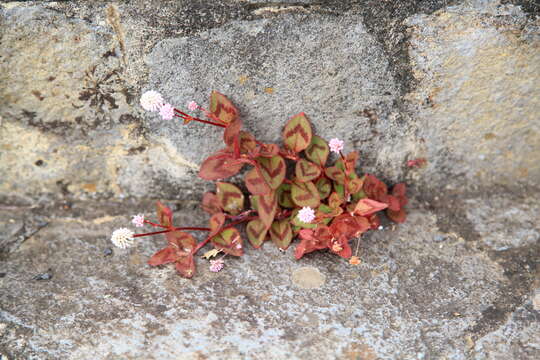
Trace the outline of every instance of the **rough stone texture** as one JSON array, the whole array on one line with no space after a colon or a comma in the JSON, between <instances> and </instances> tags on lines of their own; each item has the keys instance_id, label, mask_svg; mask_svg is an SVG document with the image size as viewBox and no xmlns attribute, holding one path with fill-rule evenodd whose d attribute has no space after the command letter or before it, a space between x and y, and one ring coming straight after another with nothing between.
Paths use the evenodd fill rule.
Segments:
<instances>
[{"instance_id":1,"label":"rough stone texture","mask_svg":"<svg viewBox=\"0 0 540 360\"><path fill-rule=\"evenodd\" d=\"M435 0L298 1L204 0L150 2L139 0L113 4L87 1L2 3L0 7L0 332L0 354L11 359L180 359L315 359L535 359L540 357L539 199L539 52L538 7L533 1ZM181 279L170 267L151 269L144 262L165 240L158 238L141 242L136 248L107 255L111 230L127 224L133 212L151 212L153 199L164 198L177 209L177 224L204 225L206 218L194 201L209 184L196 179L197 163L216 148L220 135L214 128L173 126L138 108L138 95L152 86L180 106L193 98L205 105L211 87L224 92L239 106L247 128L265 140L277 140L285 119L304 110L324 137L340 136L362 153L362 171L372 171L391 182L405 180L412 186L409 222L365 236L360 246L362 264L356 268L330 254L316 253L294 262L291 249L282 254L270 244L239 259L227 257L224 271L211 274L205 260L198 259L198 275L192 280ZM407 169L405 161L426 156L427 168Z\"/></svg>"},{"instance_id":2,"label":"rough stone texture","mask_svg":"<svg viewBox=\"0 0 540 360\"><path fill-rule=\"evenodd\" d=\"M404 359L433 358L462 359L493 359L512 354L514 359L532 359L540 355L538 312L531 307L534 292L530 291L535 274L533 264L537 261L538 243L529 254L522 253L520 257L506 257L503 250L487 253L479 249L482 243L470 234L459 235L443 232L437 224L440 216L420 202L413 202L409 222L394 228L386 224L384 230L365 236L360 247L362 265L355 267L329 254L319 253L310 255L297 262L292 259L293 248L283 253L267 242L260 251L250 249L242 259L226 258L226 268L220 273L209 272L207 260L198 259L198 274L192 281L178 277L172 268L150 269L144 261L165 242L162 238L144 240L134 249L114 251L112 256L105 256L110 230L127 223L132 202L102 204L88 201L60 207L50 206L31 210L20 208L0 211L2 221L19 221L46 213L48 225L21 244L0 267L5 276L0 279L0 320L2 331L0 349L12 358L69 359L141 358L150 359L202 358L223 359L333 358ZM177 206L177 224L203 224L201 212L189 204ZM310 289L298 285L298 279L306 274L310 277L318 272L326 279ZM54 276L48 281L32 280L35 275L48 271ZM149 211L152 205L138 204ZM511 249L522 251L524 246Z\"/></svg>"},{"instance_id":3,"label":"rough stone texture","mask_svg":"<svg viewBox=\"0 0 540 360\"><path fill-rule=\"evenodd\" d=\"M495 184L515 185L518 181L537 185L540 179L540 119L539 115L540 103L540 35L538 23L532 24L515 8L502 8L490 5L479 8L460 6L429 16L419 15L409 19L411 38L411 56L420 86L407 97L421 104L418 114L419 136L425 140L425 151L421 154L430 160L427 177L438 184L445 180L457 185L466 182L484 185Z\"/></svg>"}]
</instances>

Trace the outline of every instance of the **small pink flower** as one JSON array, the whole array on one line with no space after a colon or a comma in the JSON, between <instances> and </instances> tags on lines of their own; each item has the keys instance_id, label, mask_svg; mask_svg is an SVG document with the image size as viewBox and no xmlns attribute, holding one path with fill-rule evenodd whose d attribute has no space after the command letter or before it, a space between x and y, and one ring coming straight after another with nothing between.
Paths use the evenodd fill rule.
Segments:
<instances>
[{"instance_id":1,"label":"small pink flower","mask_svg":"<svg viewBox=\"0 0 540 360\"><path fill-rule=\"evenodd\" d=\"M174 107L170 104L164 104L160 109L160 114L163 120L171 120L174 116L175 115L174 111Z\"/></svg>"},{"instance_id":2,"label":"small pink flower","mask_svg":"<svg viewBox=\"0 0 540 360\"><path fill-rule=\"evenodd\" d=\"M336 138L334 138L330 140L329 145L331 151L339 154L343 149L344 147L344 143L343 141Z\"/></svg>"},{"instance_id":3,"label":"small pink flower","mask_svg":"<svg viewBox=\"0 0 540 360\"><path fill-rule=\"evenodd\" d=\"M156 91L152 90L146 92L141 96L140 103L143 108L148 111L152 111L154 112L159 110L163 103L163 99L161 95L161 94Z\"/></svg>"},{"instance_id":4,"label":"small pink flower","mask_svg":"<svg viewBox=\"0 0 540 360\"><path fill-rule=\"evenodd\" d=\"M200 107L199 106L196 102L192 101L188 104L188 109L192 111L196 110Z\"/></svg>"},{"instance_id":5,"label":"small pink flower","mask_svg":"<svg viewBox=\"0 0 540 360\"><path fill-rule=\"evenodd\" d=\"M139 214L134 216L133 215L132 223L137 227L143 227L144 225L144 214Z\"/></svg>"},{"instance_id":6,"label":"small pink flower","mask_svg":"<svg viewBox=\"0 0 540 360\"><path fill-rule=\"evenodd\" d=\"M309 223L314 220L315 216L315 214L314 210L310 207L304 207L299 211L297 216L299 220L305 223Z\"/></svg>"},{"instance_id":7,"label":"small pink flower","mask_svg":"<svg viewBox=\"0 0 540 360\"><path fill-rule=\"evenodd\" d=\"M218 259L216 260L210 260L210 271L214 272L218 272L223 269L224 265L224 261L222 259Z\"/></svg>"}]
</instances>

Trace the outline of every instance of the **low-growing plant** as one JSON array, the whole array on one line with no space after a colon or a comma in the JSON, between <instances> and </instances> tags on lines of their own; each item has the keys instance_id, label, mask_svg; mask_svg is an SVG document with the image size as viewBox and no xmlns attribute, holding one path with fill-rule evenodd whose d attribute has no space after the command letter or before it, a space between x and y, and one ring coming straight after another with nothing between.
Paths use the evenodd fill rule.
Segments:
<instances>
[{"instance_id":1,"label":"low-growing plant","mask_svg":"<svg viewBox=\"0 0 540 360\"><path fill-rule=\"evenodd\" d=\"M245 232L250 243L256 250L269 238L280 250L285 250L298 238L294 254L297 260L308 253L318 250L328 250L356 265L360 263L357 252L354 256L349 242L367 231L380 228L380 212L384 210L390 219L398 223L405 222L406 188L404 183L396 184L390 192L386 184L371 174L360 176L356 173L356 165L359 158L358 152L343 153L344 143L338 139L331 139L329 143L313 133L312 126L304 113L295 114L285 125L283 131L283 146L261 142L248 132L242 130L242 122L237 109L225 96L215 91L211 93L209 111L191 101L187 109L203 111L208 120L192 116L164 102L162 96L153 90L141 96L141 104L146 110L159 112L166 121L178 116L186 124L195 121L224 128L223 139L226 146L206 158L200 168L199 177L216 182L216 192L206 192L202 198L202 209L210 215L208 227L174 227L172 209L157 201L157 222L148 221L142 214L134 216L133 223L137 228L146 224L163 230L137 234L126 228L115 230L111 239L114 244L123 248L131 246L137 237L164 234L168 244L152 256L148 262L152 267L172 262L183 277L190 278L195 274L195 254L209 243L214 247L203 255L208 259L223 253L221 257L210 261L210 270L216 272L224 268L223 256L243 256L244 243L239 226L245 223ZM245 195L239 187L223 180L239 173L246 167L244 178L245 187L249 192L249 208L245 207ZM205 239L199 242L188 231L203 231L208 233ZM337 154L337 161L332 165L327 164L331 152Z\"/></svg>"}]
</instances>

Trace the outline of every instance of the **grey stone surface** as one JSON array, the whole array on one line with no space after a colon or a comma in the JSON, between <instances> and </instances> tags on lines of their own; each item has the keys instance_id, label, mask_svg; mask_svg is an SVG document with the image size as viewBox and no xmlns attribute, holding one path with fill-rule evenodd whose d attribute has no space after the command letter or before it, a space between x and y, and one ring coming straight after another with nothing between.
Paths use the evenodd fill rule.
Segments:
<instances>
[{"instance_id":1,"label":"grey stone surface","mask_svg":"<svg viewBox=\"0 0 540 360\"><path fill-rule=\"evenodd\" d=\"M49 205L29 212L21 208L0 211L1 221L22 216L31 217L46 214L48 225L28 239L0 263L0 272L6 273L0 280L0 350L12 358L59 359L107 359L111 358L162 359L283 359L341 358L390 359L445 358L450 359L496 359L511 353L518 359L533 359L540 354L538 313L531 305L538 245L517 247L518 254L510 256L503 251L485 252L472 234L453 235L440 229L438 222L445 212L435 213L421 202L413 201L408 223L395 227L385 225L385 230L366 234L360 244L361 265L355 267L330 254L315 253L295 262L292 248L283 254L269 242L260 250L249 249L241 259L227 257L225 269L218 273L209 272L207 260L197 259L198 273L192 281L180 278L171 267L151 268L145 264L146 258L165 244L162 237L140 240L136 247L128 250L114 250L113 256L106 256L103 251L110 246L109 235L112 230L127 223L133 209L150 212L153 207L148 203L103 203L87 201L59 207ZM177 209L176 224L204 225L203 214L190 203L170 204ZM49 270L53 276L50 281L36 281L32 277ZM446 240L436 241L441 234Z\"/></svg>"},{"instance_id":2,"label":"grey stone surface","mask_svg":"<svg viewBox=\"0 0 540 360\"><path fill-rule=\"evenodd\" d=\"M240 0L134 2L13 2L0 4L0 322L0 354L12 359L411 359L539 359L539 222L539 36L536 4L526 0L291 1L271 2ZM218 146L221 131L196 125L174 126L140 110L137 97L148 88L155 88L180 107L193 99L204 105L212 87L224 93L239 106L246 128L266 141L278 140L281 127L290 116L304 110L324 137L344 137L348 149L360 149L362 171L371 171L391 182L407 181L412 198L408 223L365 235L360 245L361 266L355 267L329 254L315 253L295 262L292 248L283 254L268 243L259 252L250 248L242 259L226 258L226 269L216 274L209 271L207 260L197 259L198 275L192 280L181 279L170 266L154 269L146 265L147 257L164 245L162 237L141 241L136 248L107 255L111 230L126 225L134 212L152 212L154 198L166 199L177 211L177 224L204 225L207 217L197 207L203 190L211 185L196 178L197 163ZM426 168L407 168L405 161L426 156ZM36 274L51 274L50 280L35 280Z\"/></svg>"}]
</instances>

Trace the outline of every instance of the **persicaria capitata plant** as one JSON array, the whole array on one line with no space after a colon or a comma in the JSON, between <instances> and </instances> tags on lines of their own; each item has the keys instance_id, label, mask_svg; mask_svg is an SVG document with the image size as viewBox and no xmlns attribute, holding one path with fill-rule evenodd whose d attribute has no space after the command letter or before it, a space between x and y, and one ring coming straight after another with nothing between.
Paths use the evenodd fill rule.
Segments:
<instances>
[{"instance_id":1,"label":"persicaria capitata plant","mask_svg":"<svg viewBox=\"0 0 540 360\"><path fill-rule=\"evenodd\" d=\"M216 192L208 192L202 195L202 209L209 214L208 227L177 227L173 225L173 214L170 208L157 201L157 221L147 220L143 214L135 215L132 222L137 227L148 225L160 230L152 232L136 234L127 228L117 229L110 238L115 245L124 248L134 245L136 238L164 233L167 242L166 246L154 254L148 262L152 267L173 262L182 277L191 278L195 273L195 254L207 245L214 247L203 256L210 260L210 270L217 273L224 268L224 256L243 256L245 244L240 226L244 226L250 245L257 250L268 239L282 250L286 250L296 239L294 254L297 260L308 253L318 250L329 251L357 266L360 262L357 252L353 255L351 242L369 230L377 230L380 226L379 214L384 211L389 219L400 224L406 220L405 206L407 202L405 183L399 183L389 190L386 184L371 174L359 176L355 170L360 155L355 151L344 153L344 142L336 138L327 141L314 134L310 123L305 113L299 113L288 120L283 129L283 146L261 142L248 132L242 130L242 122L237 109L225 96L215 91L211 93L209 111L194 102L188 104L189 111L202 111L207 119L198 118L180 110L165 102L160 94L149 90L141 98L141 105L148 111L158 112L165 121L180 118L186 124L194 121L223 128L224 147L208 157L200 166L199 177L216 183ZM245 169L244 182L249 194L244 194L239 187L224 180L237 174ZM203 231L207 236L200 243L187 231ZM337 159L334 164L328 164L331 152Z\"/></svg>"}]
</instances>

